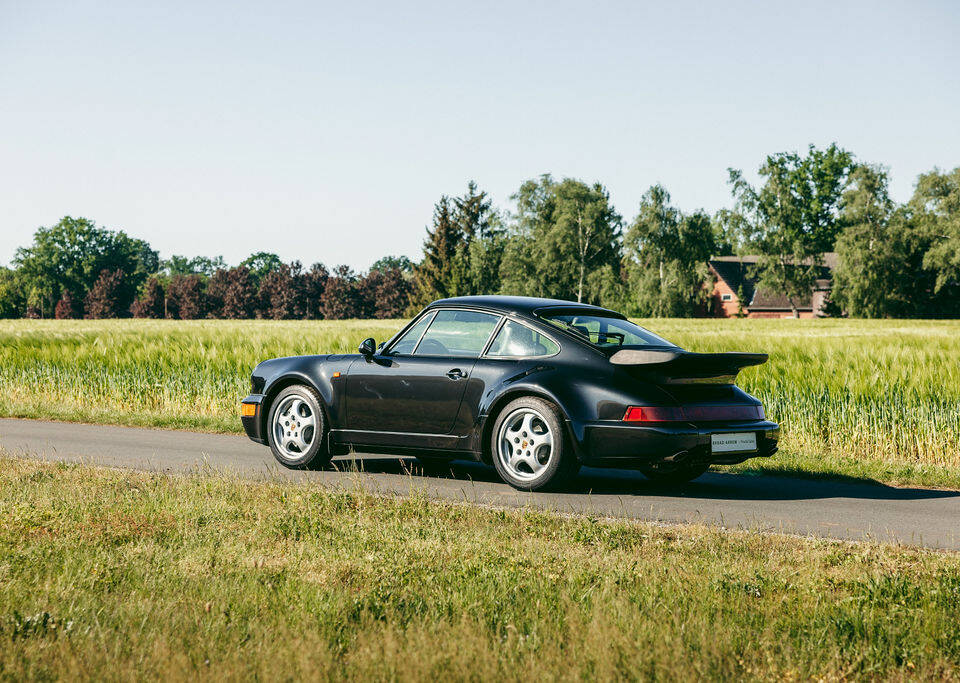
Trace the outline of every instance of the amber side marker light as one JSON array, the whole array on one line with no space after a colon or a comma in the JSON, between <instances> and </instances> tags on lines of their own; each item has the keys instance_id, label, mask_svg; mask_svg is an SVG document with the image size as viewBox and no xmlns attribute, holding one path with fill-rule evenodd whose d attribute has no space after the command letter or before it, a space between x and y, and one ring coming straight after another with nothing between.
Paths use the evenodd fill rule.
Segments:
<instances>
[{"instance_id":1,"label":"amber side marker light","mask_svg":"<svg viewBox=\"0 0 960 683\"><path fill-rule=\"evenodd\" d=\"M241 415L244 417L255 417L257 410L257 404L251 403L241 403Z\"/></svg>"}]
</instances>

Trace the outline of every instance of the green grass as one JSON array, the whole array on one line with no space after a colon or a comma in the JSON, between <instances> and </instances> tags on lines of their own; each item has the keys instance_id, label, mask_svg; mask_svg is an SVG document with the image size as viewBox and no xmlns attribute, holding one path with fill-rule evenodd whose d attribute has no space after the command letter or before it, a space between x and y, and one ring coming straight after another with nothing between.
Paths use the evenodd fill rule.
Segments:
<instances>
[{"instance_id":1,"label":"green grass","mask_svg":"<svg viewBox=\"0 0 960 683\"><path fill-rule=\"evenodd\" d=\"M960 659L960 555L889 546L832 542L692 526L672 527L429 502L425 497L379 498L357 491L329 491L315 485L242 481L219 476L176 477L0 458L0 679L70 679L445 679L504 680L656 678L766 679L955 678Z\"/></svg>"},{"instance_id":2,"label":"green grass","mask_svg":"<svg viewBox=\"0 0 960 683\"><path fill-rule=\"evenodd\" d=\"M739 384L762 400L769 415L783 425L783 450L770 461L749 461L744 467L787 472L864 477L893 482L960 487L960 321L757 320L652 320L640 323L693 351L769 351L769 363L743 371ZM351 321L287 322L259 321L14 321L0 321L0 383L4 387L1 415L239 432L238 401L247 391L250 370L260 360L274 356L329 352L352 352L364 337L388 338L402 321Z\"/></svg>"}]
</instances>

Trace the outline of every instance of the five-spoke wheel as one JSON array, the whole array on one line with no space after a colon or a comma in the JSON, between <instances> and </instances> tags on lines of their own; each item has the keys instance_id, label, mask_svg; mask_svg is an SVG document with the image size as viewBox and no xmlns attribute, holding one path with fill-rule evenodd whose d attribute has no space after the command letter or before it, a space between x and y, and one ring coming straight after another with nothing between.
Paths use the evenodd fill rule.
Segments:
<instances>
[{"instance_id":1,"label":"five-spoke wheel","mask_svg":"<svg viewBox=\"0 0 960 683\"><path fill-rule=\"evenodd\" d=\"M276 458L286 466L303 468L321 466L329 462L330 454L323 444L324 428L324 417L318 396L312 388L302 385L293 385L281 391L272 402L269 415L269 443Z\"/></svg>"},{"instance_id":2,"label":"five-spoke wheel","mask_svg":"<svg viewBox=\"0 0 960 683\"><path fill-rule=\"evenodd\" d=\"M495 467L505 481L515 487L527 490L539 490L561 483L577 470L577 460L571 450L567 448L559 411L552 403L536 397L523 397L510 402L500 413L493 428L491 448Z\"/></svg>"}]
</instances>

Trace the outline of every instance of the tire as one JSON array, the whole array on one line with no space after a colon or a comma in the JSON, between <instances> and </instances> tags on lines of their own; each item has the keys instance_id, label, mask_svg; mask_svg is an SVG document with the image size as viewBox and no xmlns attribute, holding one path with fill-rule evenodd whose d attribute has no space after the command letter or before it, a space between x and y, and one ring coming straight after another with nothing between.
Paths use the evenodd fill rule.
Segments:
<instances>
[{"instance_id":1,"label":"tire","mask_svg":"<svg viewBox=\"0 0 960 683\"><path fill-rule=\"evenodd\" d=\"M271 403L267 423L268 442L275 458L285 467L293 469L319 469L327 465L332 457L325 442L327 427L325 416L319 396L312 388L305 385L292 385L282 390Z\"/></svg>"},{"instance_id":2,"label":"tire","mask_svg":"<svg viewBox=\"0 0 960 683\"><path fill-rule=\"evenodd\" d=\"M564 430L562 415L556 405L546 400L534 397L521 397L507 404L499 413L492 429L490 446L493 463L503 481L517 489L529 491L538 491L561 487L579 470L579 464Z\"/></svg>"},{"instance_id":3,"label":"tire","mask_svg":"<svg viewBox=\"0 0 960 683\"><path fill-rule=\"evenodd\" d=\"M681 485L693 480L705 473L709 468L709 463L698 463L694 464L679 465L676 469L664 471L648 468L641 470L647 478L656 483L671 486Z\"/></svg>"}]
</instances>

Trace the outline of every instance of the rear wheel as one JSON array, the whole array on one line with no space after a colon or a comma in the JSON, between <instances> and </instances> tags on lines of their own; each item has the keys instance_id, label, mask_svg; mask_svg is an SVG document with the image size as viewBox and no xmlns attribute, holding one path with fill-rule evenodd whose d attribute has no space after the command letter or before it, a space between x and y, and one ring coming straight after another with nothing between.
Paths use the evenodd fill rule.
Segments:
<instances>
[{"instance_id":1,"label":"rear wheel","mask_svg":"<svg viewBox=\"0 0 960 683\"><path fill-rule=\"evenodd\" d=\"M558 487L567 481L579 468L575 455L569 445L563 429L561 414L555 405L543 399L532 397L522 397L509 403L498 415L491 434L491 451L495 467L503 480L512 486L522 490L535 491Z\"/></svg>"},{"instance_id":2,"label":"rear wheel","mask_svg":"<svg viewBox=\"0 0 960 683\"><path fill-rule=\"evenodd\" d=\"M695 463L693 464L682 464L671 470L661 470L650 468L646 468L641 470L644 475L652 481L666 485L678 485L689 482L705 473L709 468L709 463Z\"/></svg>"},{"instance_id":3,"label":"rear wheel","mask_svg":"<svg viewBox=\"0 0 960 683\"><path fill-rule=\"evenodd\" d=\"M304 385L293 385L282 390L272 402L268 418L268 441L275 458L286 467L297 469L309 469L323 467L329 463L331 455L325 445L326 426L319 396L312 388Z\"/></svg>"}]
</instances>

